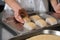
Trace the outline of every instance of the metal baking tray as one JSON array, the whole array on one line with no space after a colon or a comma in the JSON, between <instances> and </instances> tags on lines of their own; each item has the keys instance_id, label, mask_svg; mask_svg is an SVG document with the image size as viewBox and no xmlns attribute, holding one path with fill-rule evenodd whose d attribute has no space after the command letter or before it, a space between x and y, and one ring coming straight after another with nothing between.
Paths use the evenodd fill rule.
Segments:
<instances>
[{"instance_id":1,"label":"metal baking tray","mask_svg":"<svg viewBox=\"0 0 60 40\"><path fill-rule=\"evenodd\" d=\"M24 29L20 31L20 30L18 30L16 28L12 27L12 25L14 26L14 24L11 25L4 21L7 17L13 17L13 13L10 13L10 11L7 12L5 11L2 14L3 14L3 18L2 18L2 21L5 25L7 25L7 27L9 27L11 30L15 31L17 33L17 36L18 34L24 34L24 33L27 33L27 30L26 29ZM29 12L29 14L28 15L31 16L31 15L36 15L37 14L38 15L39 13L38 12ZM51 27L57 27L60 24L53 25L48 27L44 27L47 28L47 29ZM14 18L10 18L10 20ZM43 27L42 29L44 29ZM7 16L7 15L9 15ZM22 25L21 26L22 27ZM9 14L8 13L9 13ZM31 14L30 14L31 13ZM33 30L34 31L34 30Z\"/></svg>"},{"instance_id":2,"label":"metal baking tray","mask_svg":"<svg viewBox=\"0 0 60 40\"><path fill-rule=\"evenodd\" d=\"M42 34L43 35L44 34L48 35L47 34L51 35L55 35L60 36L60 31L52 30L38 30L34 31L23 35L18 36L20 35L13 37L15 38L8 39L11 40L25 40L29 38L37 35L41 35Z\"/></svg>"},{"instance_id":3,"label":"metal baking tray","mask_svg":"<svg viewBox=\"0 0 60 40\"><path fill-rule=\"evenodd\" d=\"M20 33L22 34L27 32L26 29L23 28L22 30L19 30L19 29L13 27L20 26L21 28L20 29L23 27L23 24L20 25L21 24L14 19L14 15L13 15L13 12L7 10L7 11L4 11L2 13L3 16L2 16L2 21L7 27L14 31L16 34L20 34ZM33 13L32 15L35 15L36 14L36 12L28 12L29 14L28 14L30 16L31 14L30 13ZM6 18L10 22L11 21L12 23L7 23ZM15 23L17 23L15 24ZM10 19L9 18L10 18ZM13 23L13 24L12 24Z\"/></svg>"}]
</instances>

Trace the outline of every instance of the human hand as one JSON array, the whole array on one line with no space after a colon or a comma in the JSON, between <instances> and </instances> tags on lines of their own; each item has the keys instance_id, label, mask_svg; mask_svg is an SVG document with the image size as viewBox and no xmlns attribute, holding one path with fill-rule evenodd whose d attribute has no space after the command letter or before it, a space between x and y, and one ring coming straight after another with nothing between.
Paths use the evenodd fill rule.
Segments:
<instances>
[{"instance_id":1,"label":"human hand","mask_svg":"<svg viewBox=\"0 0 60 40\"><path fill-rule=\"evenodd\" d=\"M54 7L54 9L56 13L60 13L60 3L58 4L56 4L58 5Z\"/></svg>"},{"instance_id":2,"label":"human hand","mask_svg":"<svg viewBox=\"0 0 60 40\"><path fill-rule=\"evenodd\" d=\"M27 13L24 9L20 9L14 12L16 13L14 14L15 18L18 22L24 23L24 19L23 21L22 16L24 16L28 17Z\"/></svg>"},{"instance_id":3,"label":"human hand","mask_svg":"<svg viewBox=\"0 0 60 40\"><path fill-rule=\"evenodd\" d=\"M60 19L60 13L54 13L52 14L55 18Z\"/></svg>"}]
</instances>

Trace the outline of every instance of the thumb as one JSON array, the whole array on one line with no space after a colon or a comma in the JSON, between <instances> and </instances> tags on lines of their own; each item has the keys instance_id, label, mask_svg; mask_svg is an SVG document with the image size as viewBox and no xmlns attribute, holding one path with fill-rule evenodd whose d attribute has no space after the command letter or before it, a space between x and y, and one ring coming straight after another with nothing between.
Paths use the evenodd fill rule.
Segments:
<instances>
[{"instance_id":1,"label":"thumb","mask_svg":"<svg viewBox=\"0 0 60 40\"><path fill-rule=\"evenodd\" d=\"M18 12L15 12L14 16L17 21L21 23L24 23L24 21L20 15L19 16Z\"/></svg>"},{"instance_id":2,"label":"thumb","mask_svg":"<svg viewBox=\"0 0 60 40\"><path fill-rule=\"evenodd\" d=\"M15 15L15 18L18 22L23 23L24 23L24 20L20 17L22 16L19 16Z\"/></svg>"},{"instance_id":3,"label":"thumb","mask_svg":"<svg viewBox=\"0 0 60 40\"><path fill-rule=\"evenodd\" d=\"M18 17L18 21L22 23L24 23L24 20L20 17L22 16Z\"/></svg>"}]
</instances>

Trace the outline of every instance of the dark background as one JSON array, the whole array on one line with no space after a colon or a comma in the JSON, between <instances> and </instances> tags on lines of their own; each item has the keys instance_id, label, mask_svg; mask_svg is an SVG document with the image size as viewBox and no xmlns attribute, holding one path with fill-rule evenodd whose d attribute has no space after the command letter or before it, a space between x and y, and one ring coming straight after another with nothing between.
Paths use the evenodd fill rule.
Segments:
<instances>
[{"instance_id":1,"label":"dark background","mask_svg":"<svg viewBox=\"0 0 60 40\"><path fill-rule=\"evenodd\" d=\"M1 0L0 1L0 12L2 12L3 8L4 10L5 3Z\"/></svg>"}]
</instances>

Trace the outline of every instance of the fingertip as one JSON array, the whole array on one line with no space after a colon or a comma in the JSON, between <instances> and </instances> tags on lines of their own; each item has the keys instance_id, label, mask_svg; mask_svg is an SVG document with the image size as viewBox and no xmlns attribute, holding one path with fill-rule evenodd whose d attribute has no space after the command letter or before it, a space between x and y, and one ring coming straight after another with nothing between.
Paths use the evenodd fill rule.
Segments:
<instances>
[{"instance_id":1,"label":"fingertip","mask_svg":"<svg viewBox=\"0 0 60 40\"><path fill-rule=\"evenodd\" d=\"M20 22L24 24L24 21Z\"/></svg>"},{"instance_id":2,"label":"fingertip","mask_svg":"<svg viewBox=\"0 0 60 40\"><path fill-rule=\"evenodd\" d=\"M22 21L20 22L24 24L25 23L24 20L20 20Z\"/></svg>"}]
</instances>

